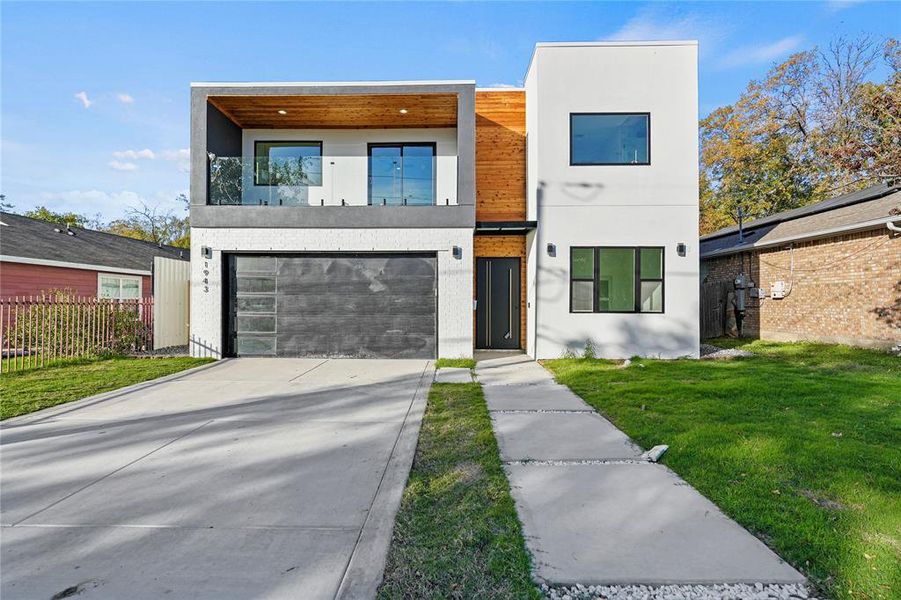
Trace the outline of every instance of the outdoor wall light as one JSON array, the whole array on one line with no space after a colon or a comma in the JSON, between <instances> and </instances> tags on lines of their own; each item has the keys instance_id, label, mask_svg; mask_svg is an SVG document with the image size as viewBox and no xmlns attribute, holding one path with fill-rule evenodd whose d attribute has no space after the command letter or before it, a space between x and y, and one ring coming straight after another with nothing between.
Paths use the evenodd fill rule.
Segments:
<instances>
[{"instance_id":1,"label":"outdoor wall light","mask_svg":"<svg viewBox=\"0 0 901 600\"><path fill-rule=\"evenodd\" d=\"M455 259L462 259L462 253L463 255L462 247L458 246L453 246L452 250L452 254Z\"/></svg>"},{"instance_id":2,"label":"outdoor wall light","mask_svg":"<svg viewBox=\"0 0 901 600\"><path fill-rule=\"evenodd\" d=\"M546 247L547 252L548 256L552 257L556 257L556 245L552 243L548 243Z\"/></svg>"},{"instance_id":3,"label":"outdoor wall light","mask_svg":"<svg viewBox=\"0 0 901 600\"><path fill-rule=\"evenodd\" d=\"M204 259L212 259L212 248L207 246L202 246L201 250L201 254Z\"/></svg>"},{"instance_id":4,"label":"outdoor wall light","mask_svg":"<svg viewBox=\"0 0 901 600\"><path fill-rule=\"evenodd\" d=\"M678 243L676 247L676 249L678 256L682 257L686 256L687 250L687 245L684 243Z\"/></svg>"},{"instance_id":5,"label":"outdoor wall light","mask_svg":"<svg viewBox=\"0 0 901 600\"><path fill-rule=\"evenodd\" d=\"M276 112L280 115L286 115L288 114L286 110L282 109L281 109Z\"/></svg>"},{"instance_id":6,"label":"outdoor wall light","mask_svg":"<svg viewBox=\"0 0 901 600\"><path fill-rule=\"evenodd\" d=\"M404 108L401 108L399 111L400 114L407 114L408 112L408 110Z\"/></svg>"}]
</instances>

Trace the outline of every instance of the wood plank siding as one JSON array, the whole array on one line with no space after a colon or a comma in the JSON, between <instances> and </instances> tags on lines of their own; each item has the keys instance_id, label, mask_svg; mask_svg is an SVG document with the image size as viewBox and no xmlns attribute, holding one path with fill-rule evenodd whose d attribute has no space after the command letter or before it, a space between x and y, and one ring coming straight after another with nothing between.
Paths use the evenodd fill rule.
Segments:
<instances>
[{"instance_id":1,"label":"wood plank siding","mask_svg":"<svg viewBox=\"0 0 901 600\"><path fill-rule=\"evenodd\" d=\"M208 101L241 128L322 128L335 129L456 127L457 99L456 94L436 93L432 94L387 94L267 96L245 96L233 95L209 96ZM400 114L400 109L406 109L406 113ZM287 114L279 114L280 109Z\"/></svg>"},{"instance_id":2,"label":"wood plank siding","mask_svg":"<svg viewBox=\"0 0 901 600\"><path fill-rule=\"evenodd\" d=\"M521 90L506 91L477 91L475 98L476 126L475 131L476 221L522 221L526 219L526 148L525 125L525 93Z\"/></svg>"},{"instance_id":3,"label":"wood plank siding","mask_svg":"<svg viewBox=\"0 0 901 600\"><path fill-rule=\"evenodd\" d=\"M56 290L70 290L78 297L96 297L98 288L98 271L92 270L7 262L1 262L0 267L0 297L5 298L31 296L36 296ZM149 298L152 294L151 277L142 275L142 296Z\"/></svg>"},{"instance_id":4,"label":"wood plank siding","mask_svg":"<svg viewBox=\"0 0 901 600\"><path fill-rule=\"evenodd\" d=\"M520 306L520 348L526 348L526 325L527 321L526 300L526 249L525 236L508 235L494 236L486 236L476 235L474 239L474 259L480 257L490 257L494 258L507 257L520 257L520 287L521 291ZM474 281L473 285L474 295L476 292L476 270L474 266L473 271ZM473 339L475 339L475 317L473 323Z\"/></svg>"}]
</instances>

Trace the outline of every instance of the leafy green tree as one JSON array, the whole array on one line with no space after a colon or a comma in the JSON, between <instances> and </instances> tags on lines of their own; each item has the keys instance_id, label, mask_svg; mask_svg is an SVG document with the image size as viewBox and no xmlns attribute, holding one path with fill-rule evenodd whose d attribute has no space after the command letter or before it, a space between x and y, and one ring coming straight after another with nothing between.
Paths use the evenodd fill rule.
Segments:
<instances>
[{"instance_id":1,"label":"leafy green tree","mask_svg":"<svg viewBox=\"0 0 901 600\"><path fill-rule=\"evenodd\" d=\"M31 218L58 224L78 227L83 228L96 228L100 225L99 216L92 218L80 213L72 212L55 212L43 206L39 206L32 210L24 212L24 216Z\"/></svg>"}]
</instances>

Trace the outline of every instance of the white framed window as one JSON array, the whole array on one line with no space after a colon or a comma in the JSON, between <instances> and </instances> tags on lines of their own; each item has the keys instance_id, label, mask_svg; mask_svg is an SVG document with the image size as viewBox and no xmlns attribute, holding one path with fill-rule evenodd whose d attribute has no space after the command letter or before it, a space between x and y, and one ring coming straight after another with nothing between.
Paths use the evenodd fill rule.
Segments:
<instances>
[{"instance_id":1,"label":"white framed window","mask_svg":"<svg viewBox=\"0 0 901 600\"><path fill-rule=\"evenodd\" d=\"M97 297L104 299L127 300L136 300L142 298L142 278L139 276L132 276L113 274L106 274L102 273L98 275L98 286Z\"/></svg>"}]
</instances>

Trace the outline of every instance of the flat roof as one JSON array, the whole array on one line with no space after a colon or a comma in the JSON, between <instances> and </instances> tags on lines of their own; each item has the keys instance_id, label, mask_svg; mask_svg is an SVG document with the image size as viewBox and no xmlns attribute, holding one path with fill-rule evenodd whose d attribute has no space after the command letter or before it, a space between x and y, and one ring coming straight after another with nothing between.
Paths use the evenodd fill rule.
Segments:
<instances>
[{"instance_id":1,"label":"flat roof","mask_svg":"<svg viewBox=\"0 0 901 600\"><path fill-rule=\"evenodd\" d=\"M415 80L411 81L397 80L382 80L380 81L317 81L255 82L191 82L191 87L253 88L258 87L333 87L337 86L350 87L374 87L383 86L387 87L400 86L436 86L459 85L476 85L475 80Z\"/></svg>"}]
</instances>

